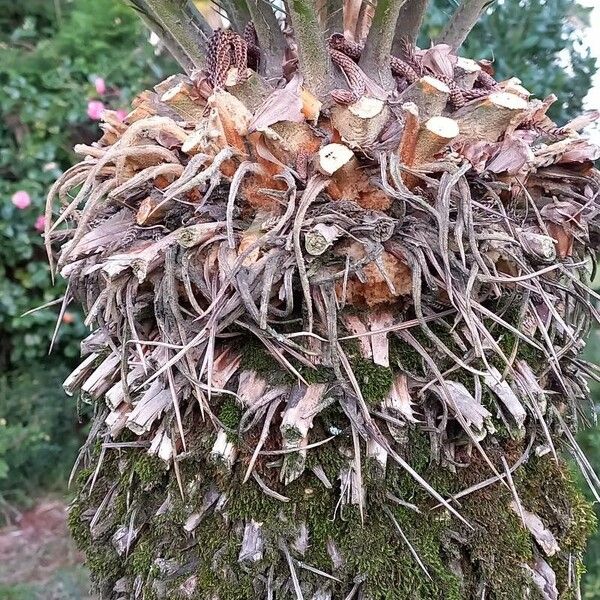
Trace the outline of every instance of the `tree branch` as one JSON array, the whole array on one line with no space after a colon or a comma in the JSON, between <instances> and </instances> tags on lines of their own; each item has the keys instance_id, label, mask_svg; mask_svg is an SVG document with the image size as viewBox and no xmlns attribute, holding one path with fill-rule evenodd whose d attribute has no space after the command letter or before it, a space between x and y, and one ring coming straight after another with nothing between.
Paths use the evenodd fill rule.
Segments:
<instances>
[{"instance_id":1,"label":"tree branch","mask_svg":"<svg viewBox=\"0 0 600 600\"><path fill-rule=\"evenodd\" d=\"M390 58L394 36L400 10L406 0L378 0L373 19L359 64L363 71L385 88L392 89L394 82L390 67Z\"/></svg>"},{"instance_id":2,"label":"tree branch","mask_svg":"<svg viewBox=\"0 0 600 600\"><path fill-rule=\"evenodd\" d=\"M315 3L310 0L287 0L286 5L289 18L293 27L298 48L298 56L300 71L304 79L304 83L308 90L318 97L328 93L330 76L332 69L325 41L324 31L319 22Z\"/></svg>"},{"instance_id":3,"label":"tree branch","mask_svg":"<svg viewBox=\"0 0 600 600\"><path fill-rule=\"evenodd\" d=\"M246 4L257 34L261 51L261 70L267 78L279 78L282 74L282 66L285 55L285 40L278 21L274 11L274 7L269 0L247 0Z\"/></svg>"},{"instance_id":4,"label":"tree branch","mask_svg":"<svg viewBox=\"0 0 600 600\"><path fill-rule=\"evenodd\" d=\"M469 34L478 21L483 11L495 1L493 0L463 0L444 29L441 33L437 43L449 44L455 51L462 45Z\"/></svg>"},{"instance_id":5,"label":"tree branch","mask_svg":"<svg viewBox=\"0 0 600 600\"><path fill-rule=\"evenodd\" d=\"M429 0L407 0L401 8L393 41L391 54L403 58L403 49L404 41L408 42L412 46L416 45L417 40L428 4Z\"/></svg>"},{"instance_id":6,"label":"tree branch","mask_svg":"<svg viewBox=\"0 0 600 600\"><path fill-rule=\"evenodd\" d=\"M143 15L143 19L165 43L166 46L183 68L190 71L190 64L197 69L204 67L206 52L206 41L212 32L211 28L192 3L187 0L130 0L134 7Z\"/></svg>"}]
</instances>

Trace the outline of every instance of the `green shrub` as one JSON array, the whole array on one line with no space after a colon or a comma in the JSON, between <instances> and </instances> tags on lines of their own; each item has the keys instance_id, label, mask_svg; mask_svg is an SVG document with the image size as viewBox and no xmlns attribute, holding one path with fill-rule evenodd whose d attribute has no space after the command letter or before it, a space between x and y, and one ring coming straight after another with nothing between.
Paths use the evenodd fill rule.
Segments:
<instances>
[{"instance_id":1,"label":"green shrub","mask_svg":"<svg viewBox=\"0 0 600 600\"><path fill-rule=\"evenodd\" d=\"M25 505L32 494L42 489L64 483L85 432L74 409L72 398L67 397L62 390L61 383L70 370L62 364L50 363L45 365L32 365L25 371L0 376L0 485L0 500L12 505Z\"/></svg>"},{"instance_id":2,"label":"green shrub","mask_svg":"<svg viewBox=\"0 0 600 600\"><path fill-rule=\"evenodd\" d=\"M53 306L21 318L23 313L61 296L65 292L62 282L52 287L39 227L47 190L58 175L73 163L72 145L76 142L90 142L98 137L98 124L87 115L88 101L102 101L107 108L125 109L135 93L161 79L175 68L163 59L159 62L147 40L148 34L133 11L119 0L78 0L56 3L64 8L61 15L47 8L55 3L15 3L0 0L0 38L6 41L0 48L0 156L0 356L0 372L46 356L59 307ZM62 326L55 350L71 363L78 353L78 341L85 333L80 317L73 311ZM30 206L20 209L10 201L16 192L26 192L31 200ZM93 84L96 77L104 79L108 90L100 95Z\"/></svg>"},{"instance_id":3,"label":"green shrub","mask_svg":"<svg viewBox=\"0 0 600 600\"><path fill-rule=\"evenodd\" d=\"M22 506L39 490L65 481L84 433L78 422L73 400L65 396L60 385L79 356L79 340L87 334L77 307L68 307L50 360L47 353L61 305L57 303L22 317L23 313L51 302L64 294L64 283L52 284L40 230L47 190L59 174L74 164L73 144L98 138L98 123L87 114L89 100L102 101L108 109L125 109L138 91L165 77L175 69L166 58L157 58L148 41L148 33L130 7L119 0L30 0L23 2L0 0L0 187L0 501ZM94 83L98 76L106 82L106 91L98 90Z\"/></svg>"}]
</instances>

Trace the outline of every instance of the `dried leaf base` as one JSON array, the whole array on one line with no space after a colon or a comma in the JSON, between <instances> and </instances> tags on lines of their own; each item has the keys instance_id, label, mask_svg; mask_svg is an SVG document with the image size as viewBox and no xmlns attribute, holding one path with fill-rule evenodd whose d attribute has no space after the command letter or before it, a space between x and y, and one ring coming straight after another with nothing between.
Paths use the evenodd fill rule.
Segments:
<instances>
[{"instance_id":1,"label":"dried leaf base","mask_svg":"<svg viewBox=\"0 0 600 600\"><path fill-rule=\"evenodd\" d=\"M599 152L570 128L557 128L545 114L550 102L530 101L507 90L510 82L470 90L472 103L447 75L442 82L429 75L405 88L406 103L363 97L347 105L342 102L375 88L363 85L317 100L296 76L277 90L235 65L213 86L178 76L139 97L125 124L107 113L104 138L94 146L77 148L86 158L57 181L49 197L46 239L69 286L68 298L82 301L94 330L82 344L84 361L64 384L97 407L90 437L79 458L78 493L69 517L102 599L292 600L577 599L582 552L594 520L591 510L571 481L563 458L571 453L594 489L599 482L571 434L585 417L586 376L595 370L579 357L590 324L598 315L587 286L598 241L599 175L592 162ZM360 83L359 48L338 39L337 61ZM439 47L415 55L415 67L438 64L427 53L441 52Z\"/></svg>"}]
</instances>

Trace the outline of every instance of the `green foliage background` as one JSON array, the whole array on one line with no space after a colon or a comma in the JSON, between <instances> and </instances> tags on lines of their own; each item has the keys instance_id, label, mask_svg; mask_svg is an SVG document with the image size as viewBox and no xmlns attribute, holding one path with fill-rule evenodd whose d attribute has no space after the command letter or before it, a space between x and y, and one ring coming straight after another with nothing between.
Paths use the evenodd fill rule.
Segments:
<instances>
[{"instance_id":1,"label":"green foliage background","mask_svg":"<svg viewBox=\"0 0 600 600\"><path fill-rule=\"evenodd\" d=\"M0 0L0 521L8 512L2 506L27 504L39 491L62 486L85 428L79 422L75 401L62 395L60 383L78 358L78 341L86 334L78 309L69 307L72 322L62 324L52 357L47 354L58 312L57 304L22 317L24 313L62 296L64 284L51 285L41 235L34 228L35 221L43 212L45 192L60 173L74 163L73 144L93 141L99 134L98 124L86 115L88 100L102 100L110 109L126 108L134 94L176 70L168 56L157 57L135 13L120 0ZM581 43L581 31L587 21L587 11L570 0L497 0L474 31L462 52L466 56L492 59L499 78L517 75L538 98L553 92L560 98L553 108L553 117L562 123L578 113L596 65ZM437 35L455 6L455 0L432 0L420 43L427 46ZM590 547L586 598L600 598L600 538ZM600 433L592 429L581 437L593 463L600 465ZM11 196L20 189L31 194L32 206L20 211L11 203ZM104 77L109 91L100 97L93 86L95 77ZM590 357L600 359L600 340L594 337Z\"/></svg>"},{"instance_id":2,"label":"green foliage background","mask_svg":"<svg viewBox=\"0 0 600 600\"><path fill-rule=\"evenodd\" d=\"M33 491L65 479L82 436L73 401L61 394L61 383L79 355L79 340L87 334L77 307L68 307L69 319L62 323L52 356L47 353L59 310L58 304L22 317L24 313L63 296L64 282L52 284L40 233L35 230L35 220L44 213L45 193L59 174L74 163L73 144L94 141L100 135L98 124L86 115L88 100L102 100L109 109L127 108L134 94L164 77L176 68L169 59L156 57L136 14L119 0L30 0L19 2L0 0L0 502L23 504ZM33 201L30 206L20 211L10 200L16 191L26 191ZM100 98L94 86L95 77L104 77L109 90Z\"/></svg>"}]
</instances>

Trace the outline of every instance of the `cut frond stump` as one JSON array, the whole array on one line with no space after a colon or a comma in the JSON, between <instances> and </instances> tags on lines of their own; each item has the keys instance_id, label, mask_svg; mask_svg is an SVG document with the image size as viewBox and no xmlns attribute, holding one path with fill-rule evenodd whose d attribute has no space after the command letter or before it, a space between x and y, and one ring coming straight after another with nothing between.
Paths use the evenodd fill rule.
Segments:
<instances>
[{"instance_id":1,"label":"cut frond stump","mask_svg":"<svg viewBox=\"0 0 600 600\"><path fill-rule=\"evenodd\" d=\"M413 102L419 109L419 115L421 119L425 121L434 116L440 115L446 106L450 93L450 89L447 84L442 81L431 76L425 76L410 86L400 94L400 99L402 103Z\"/></svg>"},{"instance_id":2,"label":"cut frond stump","mask_svg":"<svg viewBox=\"0 0 600 600\"><path fill-rule=\"evenodd\" d=\"M346 146L342 144L329 144L320 149L317 156L317 162L319 170L326 175L332 175L354 158L354 153Z\"/></svg>"},{"instance_id":3,"label":"cut frond stump","mask_svg":"<svg viewBox=\"0 0 600 600\"><path fill-rule=\"evenodd\" d=\"M339 134L344 142L352 148L365 149L369 148L377 139L388 120L390 111L383 101L373 98L363 97L356 103L345 106L335 106L332 110L332 124Z\"/></svg>"},{"instance_id":4,"label":"cut frond stump","mask_svg":"<svg viewBox=\"0 0 600 600\"><path fill-rule=\"evenodd\" d=\"M480 65L474 60L463 57L458 57L456 63L454 70L455 80L456 84L461 88L469 90L473 88L482 70Z\"/></svg>"},{"instance_id":5,"label":"cut frond stump","mask_svg":"<svg viewBox=\"0 0 600 600\"><path fill-rule=\"evenodd\" d=\"M459 134L459 124L453 119L441 116L437 116L429 119L420 127L417 136L412 159L408 164L413 165L420 165L432 161L434 157L450 144Z\"/></svg>"},{"instance_id":6,"label":"cut frond stump","mask_svg":"<svg viewBox=\"0 0 600 600\"><path fill-rule=\"evenodd\" d=\"M458 122L461 135L466 138L495 142L500 139L511 125L516 123L519 118L526 110L528 106L527 101L519 96L506 92L495 92L484 100L476 101L460 109L452 117Z\"/></svg>"}]
</instances>

